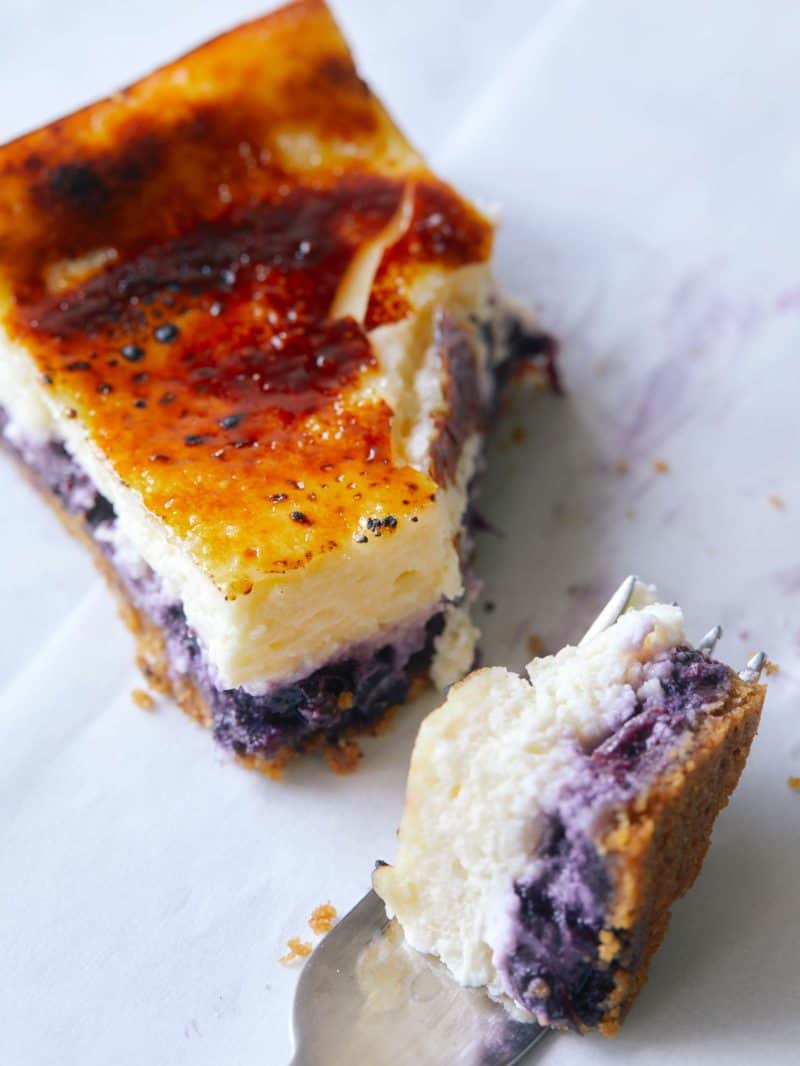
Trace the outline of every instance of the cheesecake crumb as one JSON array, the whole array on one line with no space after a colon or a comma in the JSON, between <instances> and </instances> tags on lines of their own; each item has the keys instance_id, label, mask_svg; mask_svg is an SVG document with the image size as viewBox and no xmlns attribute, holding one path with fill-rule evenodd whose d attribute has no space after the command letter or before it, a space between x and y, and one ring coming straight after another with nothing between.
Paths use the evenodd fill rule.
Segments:
<instances>
[{"instance_id":1,"label":"cheesecake crumb","mask_svg":"<svg viewBox=\"0 0 800 1066\"><path fill-rule=\"evenodd\" d=\"M786 507L785 501L779 496L775 494L771 494L768 498L768 501L773 508L783 511Z\"/></svg>"},{"instance_id":2,"label":"cheesecake crumb","mask_svg":"<svg viewBox=\"0 0 800 1066\"><path fill-rule=\"evenodd\" d=\"M626 475L629 471L629 465L626 460L621 458L616 461L613 466L614 471L619 475Z\"/></svg>"},{"instance_id":3,"label":"cheesecake crumb","mask_svg":"<svg viewBox=\"0 0 800 1066\"><path fill-rule=\"evenodd\" d=\"M306 941L302 941L299 937L293 937L287 941L288 952L277 960L283 965L290 965L298 959L305 958L311 954L312 950L312 945Z\"/></svg>"},{"instance_id":4,"label":"cheesecake crumb","mask_svg":"<svg viewBox=\"0 0 800 1066\"><path fill-rule=\"evenodd\" d=\"M780 672L780 667L777 663L767 660L764 667L767 676L772 676Z\"/></svg>"},{"instance_id":5,"label":"cheesecake crumb","mask_svg":"<svg viewBox=\"0 0 800 1066\"><path fill-rule=\"evenodd\" d=\"M653 461L653 469L656 474L665 474L670 472L670 466L668 462L660 458Z\"/></svg>"},{"instance_id":6,"label":"cheesecake crumb","mask_svg":"<svg viewBox=\"0 0 800 1066\"><path fill-rule=\"evenodd\" d=\"M528 643L528 651L534 656L539 656L544 649L544 642L541 636L537 633L534 633L529 636Z\"/></svg>"},{"instance_id":7,"label":"cheesecake crumb","mask_svg":"<svg viewBox=\"0 0 800 1066\"><path fill-rule=\"evenodd\" d=\"M788 785L792 790L800 792L800 777L796 776L790 776L787 781Z\"/></svg>"},{"instance_id":8,"label":"cheesecake crumb","mask_svg":"<svg viewBox=\"0 0 800 1066\"><path fill-rule=\"evenodd\" d=\"M137 688L131 691L131 700L141 709L151 711L155 705L155 701L151 695L146 691L142 689Z\"/></svg>"},{"instance_id":9,"label":"cheesecake crumb","mask_svg":"<svg viewBox=\"0 0 800 1066\"><path fill-rule=\"evenodd\" d=\"M330 770L335 773L343 776L354 772L362 755L361 749L355 741L342 739L337 744L326 747L324 754L325 760Z\"/></svg>"},{"instance_id":10,"label":"cheesecake crumb","mask_svg":"<svg viewBox=\"0 0 800 1066\"><path fill-rule=\"evenodd\" d=\"M328 933L333 927L338 916L336 909L329 901L315 908L310 917L308 923L313 933L317 936L321 936Z\"/></svg>"}]
</instances>

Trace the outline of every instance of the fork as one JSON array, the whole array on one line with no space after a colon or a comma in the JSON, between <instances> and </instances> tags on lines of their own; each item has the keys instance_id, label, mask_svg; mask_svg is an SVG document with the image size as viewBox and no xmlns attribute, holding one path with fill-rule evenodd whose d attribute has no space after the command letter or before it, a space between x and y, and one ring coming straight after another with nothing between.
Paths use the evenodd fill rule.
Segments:
<instances>
[{"instance_id":1,"label":"fork","mask_svg":"<svg viewBox=\"0 0 800 1066\"><path fill-rule=\"evenodd\" d=\"M292 1022L294 1053L291 1066L514 1066L551 1030L514 1017L505 1006L489 998L483 990L459 986L440 962L409 947L396 920L388 921L382 899L370 890L322 941L304 967L296 989ZM582 644L613 624L636 601L644 586L633 575L624 580L584 636ZM746 681L756 681L767 660L762 651L749 660L740 677ZM698 644L698 649L710 655L722 633L721 626L714 626Z\"/></svg>"}]
</instances>

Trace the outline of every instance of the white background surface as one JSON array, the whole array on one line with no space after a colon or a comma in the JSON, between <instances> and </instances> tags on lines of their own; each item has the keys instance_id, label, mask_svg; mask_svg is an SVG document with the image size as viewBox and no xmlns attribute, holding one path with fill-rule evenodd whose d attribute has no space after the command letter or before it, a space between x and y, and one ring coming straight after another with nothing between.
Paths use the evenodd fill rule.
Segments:
<instances>
[{"instance_id":1,"label":"white background surface","mask_svg":"<svg viewBox=\"0 0 800 1066\"><path fill-rule=\"evenodd\" d=\"M434 163L475 197L504 205L497 269L508 288L539 306L544 322L562 337L566 398L520 399L498 428L481 506L501 532L481 539L478 564L487 585L475 615L485 628L485 661L520 665L533 632L551 646L575 638L621 576L635 570L683 603L693 637L720 620L727 631L720 651L737 665L763 645L777 662L760 734L737 796L719 821L702 876L675 916L645 990L618 1040L558 1038L533 1057L549 1064L796 1063L800 1046L800 799L785 782L800 771L800 467L798 460L800 369L800 138L798 134L800 6L786 2L573 3L566 0L339 2L337 7L367 76ZM275 961L318 903L330 898L342 912L365 891L374 858L392 856L407 760L421 709L405 712L393 734L371 743L358 775L340 780L313 763L295 766L278 785L223 761L206 734L165 703L149 715L132 706L131 643L90 565L6 461L0 465L0 956L0 1060L8 1066L284 1064L294 974ZM240 2L140 0L135 4L3 0L0 45L0 135L8 137L125 82L260 7ZM510 443L517 426L525 427L525 443Z\"/></svg>"}]
</instances>

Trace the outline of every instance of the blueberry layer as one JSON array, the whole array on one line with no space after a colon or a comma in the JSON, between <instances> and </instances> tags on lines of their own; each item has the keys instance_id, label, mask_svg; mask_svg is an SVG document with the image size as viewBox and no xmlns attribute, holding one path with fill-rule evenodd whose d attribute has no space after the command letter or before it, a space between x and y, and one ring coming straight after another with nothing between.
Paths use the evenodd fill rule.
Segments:
<instances>
[{"instance_id":1,"label":"blueberry layer","mask_svg":"<svg viewBox=\"0 0 800 1066\"><path fill-rule=\"evenodd\" d=\"M607 926L613 891L613 872L597 846L614 813L643 793L672 760L677 745L690 736L708 706L726 697L731 675L729 668L688 647L679 647L650 667L661 686L645 686L648 695L638 700L633 714L614 732L590 752L576 751L576 772L545 819L541 840L529 875L515 883L510 938L497 965L509 995L539 1018L557 1026L577 1029L596 1026L604 1014L619 968L636 969L641 950L635 930L613 930L623 946L609 966L599 960L601 933Z\"/></svg>"}]
</instances>

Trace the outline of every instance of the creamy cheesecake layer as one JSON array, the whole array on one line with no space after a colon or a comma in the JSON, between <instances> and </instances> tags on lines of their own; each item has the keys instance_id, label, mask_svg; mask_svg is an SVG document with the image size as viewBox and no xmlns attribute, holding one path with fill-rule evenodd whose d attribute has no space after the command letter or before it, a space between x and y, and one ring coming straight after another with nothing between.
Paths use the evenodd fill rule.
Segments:
<instances>
[{"instance_id":1,"label":"creamy cheesecake layer","mask_svg":"<svg viewBox=\"0 0 800 1066\"><path fill-rule=\"evenodd\" d=\"M413 513L399 517L376 510L366 514L354 529L346 530L338 549L317 555L307 565L284 573L252 574L247 593L234 597L210 576L199 551L180 539L144 505L140 494L123 482L83 428L42 385L26 353L6 339L0 357L0 402L10 418L6 433L12 441L60 441L113 508L124 539L160 579L167 594L182 604L187 620L201 640L219 687L262 691L276 682L305 676L352 645L379 637L407 619L430 614L444 601L457 601L463 594L458 539L467 500L467 488L475 472L480 449L480 434L474 418L465 438L452 441L456 456L453 476ZM453 311L429 308L412 322L376 328L372 337L378 356L378 368L365 388L397 406L394 429L397 451L427 474L431 470L434 441L448 410L444 392L450 379L441 362L447 353L442 324ZM508 353L500 346L486 344L487 329L494 331L488 273L469 268L462 287L450 280L447 287L451 306L464 322L464 306L473 306L487 324L483 331L468 324L455 332L457 342L467 346L475 361L468 369L482 406L490 403L494 367ZM469 667L474 654L475 630L463 622L458 627L458 641L450 640L452 668L436 672L443 684L456 679L459 667Z\"/></svg>"}]
</instances>

